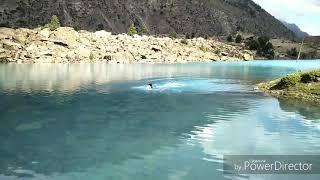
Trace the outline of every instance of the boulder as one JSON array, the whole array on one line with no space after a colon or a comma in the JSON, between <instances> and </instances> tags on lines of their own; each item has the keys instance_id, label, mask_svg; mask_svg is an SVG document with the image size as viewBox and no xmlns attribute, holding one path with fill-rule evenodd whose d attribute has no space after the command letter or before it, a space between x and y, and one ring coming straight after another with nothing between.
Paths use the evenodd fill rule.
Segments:
<instances>
[{"instance_id":1,"label":"boulder","mask_svg":"<svg viewBox=\"0 0 320 180\"><path fill-rule=\"evenodd\" d=\"M2 46L4 49L11 50L18 50L22 48L22 46L20 44L7 39L3 39L5 40L1 40L0 44L2 44Z\"/></svg>"},{"instance_id":2,"label":"boulder","mask_svg":"<svg viewBox=\"0 0 320 180\"><path fill-rule=\"evenodd\" d=\"M52 33L50 36L50 39L57 41L59 41L63 42L63 43L68 45L69 48L75 48L79 46L80 44L80 40L79 33L72 28L68 27L61 27L52 32L54 33Z\"/></svg>"},{"instance_id":3,"label":"boulder","mask_svg":"<svg viewBox=\"0 0 320 180\"><path fill-rule=\"evenodd\" d=\"M254 58L253 54L247 51L244 51L241 55L243 59L244 60L246 61L250 61L254 59Z\"/></svg>"},{"instance_id":4,"label":"boulder","mask_svg":"<svg viewBox=\"0 0 320 180\"><path fill-rule=\"evenodd\" d=\"M72 51L73 52L70 52L66 55L73 61L77 61L81 60L86 61L90 60L91 53L92 51L88 48L84 46L80 45L82 46L80 46Z\"/></svg>"},{"instance_id":5,"label":"boulder","mask_svg":"<svg viewBox=\"0 0 320 180\"><path fill-rule=\"evenodd\" d=\"M50 37L51 32L49 28L46 28L42 30L38 33L44 38L47 39Z\"/></svg>"},{"instance_id":6,"label":"boulder","mask_svg":"<svg viewBox=\"0 0 320 180\"><path fill-rule=\"evenodd\" d=\"M30 123L20 124L14 129L17 131L30 131L32 130L41 129L42 127L41 123L37 122L34 122Z\"/></svg>"},{"instance_id":7,"label":"boulder","mask_svg":"<svg viewBox=\"0 0 320 180\"><path fill-rule=\"evenodd\" d=\"M99 31L98 31L94 33L97 38L105 38L110 36L113 34L111 32L107 32L103 30Z\"/></svg>"},{"instance_id":8,"label":"boulder","mask_svg":"<svg viewBox=\"0 0 320 180\"><path fill-rule=\"evenodd\" d=\"M3 37L7 37L4 39L11 39L15 34L15 29L3 27L0 27L0 33L3 39Z\"/></svg>"},{"instance_id":9,"label":"boulder","mask_svg":"<svg viewBox=\"0 0 320 180\"><path fill-rule=\"evenodd\" d=\"M111 59L110 63L117 64L121 64L130 63L134 62L135 59L134 58L129 52L119 52L115 53L111 55Z\"/></svg>"},{"instance_id":10,"label":"boulder","mask_svg":"<svg viewBox=\"0 0 320 180\"><path fill-rule=\"evenodd\" d=\"M27 34L23 33L17 33L14 37L14 39L18 42L22 44L25 44L27 41Z\"/></svg>"}]
</instances>

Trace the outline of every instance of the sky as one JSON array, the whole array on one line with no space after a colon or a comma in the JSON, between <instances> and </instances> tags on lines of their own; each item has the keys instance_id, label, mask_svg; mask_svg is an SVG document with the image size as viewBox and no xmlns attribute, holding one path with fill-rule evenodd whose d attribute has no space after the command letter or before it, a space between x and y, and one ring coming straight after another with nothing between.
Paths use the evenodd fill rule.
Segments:
<instances>
[{"instance_id":1,"label":"sky","mask_svg":"<svg viewBox=\"0 0 320 180\"><path fill-rule=\"evenodd\" d=\"M278 19L283 20L289 23L293 23L299 26L301 30L306 32L311 35L320 35L320 0L252 0Z\"/></svg>"}]
</instances>

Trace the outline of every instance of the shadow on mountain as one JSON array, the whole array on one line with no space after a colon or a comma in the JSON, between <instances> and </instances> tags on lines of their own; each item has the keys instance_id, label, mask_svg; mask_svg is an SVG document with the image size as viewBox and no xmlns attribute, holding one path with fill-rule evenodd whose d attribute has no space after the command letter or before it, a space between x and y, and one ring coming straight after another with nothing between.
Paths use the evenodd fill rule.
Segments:
<instances>
[{"instance_id":1,"label":"shadow on mountain","mask_svg":"<svg viewBox=\"0 0 320 180\"><path fill-rule=\"evenodd\" d=\"M79 29L94 31L103 29L117 34L127 32L131 24L135 24L139 31L145 28L150 34L168 34L173 32L193 36L206 36L227 35L230 33L240 31L247 32L259 35L267 35L271 37L284 37L293 38L294 34L289 30L280 22L251 0L232 0L226 1L222 0L208 1L203 1L195 0L191 1L179 0L172 1L164 0L155 1L147 0L142 0L138 1L128 0L119 1L115 0L110 1L102 0L74 0L70 1L62 0L57 1L37 0L0 0L0 26L33 28L47 23L50 19L52 15L57 15L63 26L75 27Z\"/></svg>"}]
</instances>

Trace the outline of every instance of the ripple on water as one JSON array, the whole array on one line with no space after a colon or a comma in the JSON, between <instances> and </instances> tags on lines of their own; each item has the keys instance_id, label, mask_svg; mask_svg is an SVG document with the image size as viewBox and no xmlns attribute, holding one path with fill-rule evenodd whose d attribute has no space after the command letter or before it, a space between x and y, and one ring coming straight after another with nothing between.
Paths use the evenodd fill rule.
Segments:
<instances>
[{"instance_id":1,"label":"ripple on water","mask_svg":"<svg viewBox=\"0 0 320 180\"><path fill-rule=\"evenodd\" d=\"M206 79L202 78L198 79L170 78L166 79L161 79L151 80L142 85L133 87L131 88L135 90L146 91L146 84L152 83L153 84L153 88L152 92L163 92L180 93L184 93L184 92L188 93L192 92L197 93L201 93L224 92L245 92L249 90L249 86L244 85L240 84L238 80L224 79Z\"/></svg>"}]
</instances>

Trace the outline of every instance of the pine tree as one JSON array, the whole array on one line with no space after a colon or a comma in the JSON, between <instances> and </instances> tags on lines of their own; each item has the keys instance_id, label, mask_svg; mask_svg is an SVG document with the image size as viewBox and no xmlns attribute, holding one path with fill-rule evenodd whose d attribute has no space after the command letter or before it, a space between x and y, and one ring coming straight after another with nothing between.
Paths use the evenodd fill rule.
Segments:
<instances>
[{"instance_id":1,"label":"pine tree","mask_svg":"<svg viewBox=\"0 0 320 180\"><path fill-rule=\"evenodd\" d=\"M51 18L51 19L50 23L46 24L44 27L44 28L48 28L52 31L53 31L60 27L60 25L61 27L60 22L57 16L55 15L54 14Z\"/></svg>"},{"instance_id":2,"label":"pine tree","mask_svg":"<svg viewBox=\"0 0 320 180\"><path fill-rule=\"evenodd\" d=\"M127 34L131 36L134 36L132 35L137 34L137 30L134 24L132 24L129 29Z\"/></svg>"}]
</instances>

